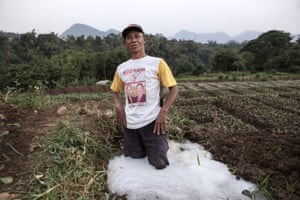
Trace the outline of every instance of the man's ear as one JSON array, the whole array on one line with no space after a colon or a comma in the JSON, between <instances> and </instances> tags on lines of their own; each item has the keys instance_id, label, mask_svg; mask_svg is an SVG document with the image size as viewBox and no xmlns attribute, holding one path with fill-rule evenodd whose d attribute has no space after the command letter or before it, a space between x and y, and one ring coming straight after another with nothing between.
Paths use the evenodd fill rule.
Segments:
<instances>
[{"instance_id":1,"label":"man's ear","mask_svg":"<svg viewBox=\"0 0 300 200\"><path fill-rule=\"evenodd\" d=\"M147 43L147 38L144 34L143 38L144 36L144 44Z\"/></svg>"}]
</instances>

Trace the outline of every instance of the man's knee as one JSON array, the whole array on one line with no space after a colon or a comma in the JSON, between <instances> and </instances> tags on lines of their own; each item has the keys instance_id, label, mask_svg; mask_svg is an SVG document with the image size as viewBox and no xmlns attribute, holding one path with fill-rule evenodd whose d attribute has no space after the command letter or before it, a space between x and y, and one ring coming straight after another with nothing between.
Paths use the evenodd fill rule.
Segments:
<instances>
[{"instance_id":1,"label":"man's knee","mask_svg":"<svg viewBox=\"0 0 300 200\"><path fill-rule=\"evenodd\" d=\"M125 156L129 156L129 157L138 159L139 158L143 158L147 155L145 153L141 152L131 152L129 153L125 153Z\"/></svg>"},{"instance_id":2,"label":"man's knee","mask_svg":"<svg viewBox=\"0 0 300 200\"><path fill-rule=\"evenodd\" d=\"M169 162L166 156L158 156L156 157L148 157L148 159L151 165L152 165L157 169L162 169L166 168L169 164Z\"/></svg>"}]
</instances>

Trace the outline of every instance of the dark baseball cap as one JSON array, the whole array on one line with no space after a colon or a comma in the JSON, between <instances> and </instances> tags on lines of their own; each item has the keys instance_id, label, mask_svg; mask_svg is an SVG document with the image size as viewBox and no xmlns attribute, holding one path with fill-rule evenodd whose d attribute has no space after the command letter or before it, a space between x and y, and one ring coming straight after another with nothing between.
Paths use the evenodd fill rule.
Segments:
<instances>
[{"instance_id":1,"label":"dark baseball cap","mask_svg":"<svg viewBox=\"0 0 300 200\"><path fill-rule=\"evenodd\" d=\"M139 32L144 33L144 32L141 26L137 24L130 24L125 28L123 29L122 34L123 38L125 39L128 32L132 30L138 31Z\"/></svg>"}]
</instances>

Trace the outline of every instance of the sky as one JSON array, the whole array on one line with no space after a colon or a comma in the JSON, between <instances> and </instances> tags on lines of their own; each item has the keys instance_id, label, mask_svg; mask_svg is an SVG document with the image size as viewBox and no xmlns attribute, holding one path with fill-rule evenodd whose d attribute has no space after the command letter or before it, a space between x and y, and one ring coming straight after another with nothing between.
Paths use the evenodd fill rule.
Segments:
<instances>
[{"instance_id":1,"label":"sky","mask_svg":"<svg viewBox=\"0 0 300 200\"><path fill-rule=\"evenodd\" d=\"M101 31L106 31L110 29L115 29L120 31L127 25L131 23L136 23L142 25L146 33L151 34L162 34L166 36L172 36L181 30L185 30L200 33L205 33L224 32L231 36L235 36L247 30L265 32L271 30L280 30L294 34L300 34L300 0L0 0L0 31L21 33L30 32L34 29L36 33L55 33L60 34L76 23L82 23L93 27Z\"/></svg>"}]
</instances>

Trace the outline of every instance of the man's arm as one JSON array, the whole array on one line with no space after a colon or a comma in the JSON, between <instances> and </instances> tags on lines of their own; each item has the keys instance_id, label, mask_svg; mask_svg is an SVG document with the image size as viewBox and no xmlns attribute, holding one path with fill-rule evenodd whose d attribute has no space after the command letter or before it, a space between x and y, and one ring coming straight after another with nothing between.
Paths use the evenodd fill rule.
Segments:
<instances>
[{"instance_id":1,"label":"man's arm","mask_svg":"<svg viewBox=\"0 0 300 200\"><path fill-rule=\"evenodd\" d=\"M126 116L122 102L121 95L121 94L117 92L113 92L113 97L115 105L116 112L117 116L117 120L119 124L121 127L122 128L127 126L126 117Z\"/></svg>"},{"instance_id":2,"label":"man's arm","mask_svg":"<svg viewBox=\"0 0 300 200\"><path fill-rule=\"evenodd\" d=\"M167 114L170 108L173 104L176 99L179 90L177 85L176 85L172 87L169 87L169 92L167 97L167 101L164 104L159 113L155 123L154 130L153 132L159 135L159 134L163 134L166 132Z\"/></svg>"}]
</instances>

